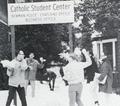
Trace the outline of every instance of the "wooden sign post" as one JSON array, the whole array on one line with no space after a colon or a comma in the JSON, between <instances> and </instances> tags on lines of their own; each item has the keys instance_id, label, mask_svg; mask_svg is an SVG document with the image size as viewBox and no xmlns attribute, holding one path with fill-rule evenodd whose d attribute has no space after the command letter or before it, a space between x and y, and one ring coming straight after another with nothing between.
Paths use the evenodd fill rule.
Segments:
<instances>
[{"instance_id":1,"label":"wooden sign post","mask_svg":"<svg viewBox=\"0 0 120 106\"><path fill-rule=\"evenodd\" d=\"M11 34L11 46L12 58L13 60L15 57L15 27L14 26L10 26ZM14 105L17 106L17 96L15 92L14 101Z\"/></svg>"},{"instance_id":2,"label":"wooden sign post","mask_svg":"<svg viewBox=\"0 0 120 106\"><path fill-rule=\"evenodd\" d=\"M70 52L73 52L73 39L72 28L72 24L69 24L68 27L69 36L69 40Z\"/></svg>"}]
</instances>

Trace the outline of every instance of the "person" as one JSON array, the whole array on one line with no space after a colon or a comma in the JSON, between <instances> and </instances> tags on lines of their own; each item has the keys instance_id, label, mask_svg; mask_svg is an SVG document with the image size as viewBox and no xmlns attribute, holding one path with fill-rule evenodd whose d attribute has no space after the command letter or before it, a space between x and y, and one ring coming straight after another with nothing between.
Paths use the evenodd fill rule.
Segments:
<instances>
[{"instance_id":1,"label":"person","mask_svg":"<svg viewBox=\"0 0 120 106\"><path fill-rule=\"evenodd\" d=\"M89 53L92 63L93 64L84 69L85 71L85 77L87 80L87 84L91 87L89 89L91 93L92 97L93 95L94 104L98 106L99 106L98 92L98 89L99 85L98 87L99 84L97 80L96 79L96 75L95 77L96 73L99 73L98 68L97 62L96 62L94 58L93 53L92 51L89 51Z\"/></svg>"},{"instance_id":2,"label":"person","mask_svg":"<svg viewBox=\"0 0 120 106\"><path fill-rule=\"evenodd\" d=\"M45 66L41 69L38 69L36 75L36 79L40 81L41 84L43 84L44 77L43 79L44 74L46 71L46 64L47 62L45 61L47 60L42 57L40 57L39 60L40 60L40 64L43 64Z\"/></svg>"},{"instance_id":3,"label":"person","mask_svg":"<svg viewBox=\"0 0 120 106\"><path fill-rule=\"evenodd\" d=\"M99 76L98 81L103 81L106 76L107 76L106 80L104 84L99 83L99 92L103 93L105 102L107 103L109 99L109 96L111 95L108 95L112 93L112 87L113 79L112 68L109 58L105 55L103 55L100 60L101 63L100 68L99 70L101 75Z\"/></svg>"},{"instance_id":4,"label":"person","mask_svg":"<svg viewBox=\"0 0 120 106\"><path fill-rule=\"evenodd\" d=\"M64 76L63 66L61 66L60 69L60 74L66 86L68 86L68 81L63 78Z\"/></svg>"},{"instance_id":5,"label":"person","mask_svg":"<svg viewBox=\"0 0 120 106\"><path fill-rule=\"evenodd\" d=\"M7 100L6 105L6 106L10 106L11 103L13 98L14 98L14 96L16 92L17 91L19 95L21 102L22 106L27 106L26 98L25 93L25 88L24 90L25 84L25 71L28 67L26 62L24 58L24 52L20 50L17 55L17 57L10 62L11 64L11 66L7 67L8 69L7 68L7 73L9 76L9 91Z\"/></svg>"},{"instance_id":6,"label":"person","mask_svg":"<svg viewBox=\"0 0 120 106\"><path fill-rule=\"evenodd\" d=\"M87 81L87 83L91 83L89 82L93 81L95 74L95 73L99 73L97 64L95 60L92 52L89 52L90 57L92 61L92 65L91 65L88 67L83 70L85 70L85 74Z\"/></svg>"},{"instance_id":7,"label":"person","mask_svg":"<svg viewBox=\"0 0 120 106\"><path fill-rule=\"evenodd\" d=\"M2 90L6 89L7 91L8 87L8 76L6 74L7 68L3 67L2 63L0 61L0 90Z\"/></svg>"},{"instance_id":8,"label":"person","mask_svg":"<svg viewBox=\"0 0 120 106\"><path fill-rule=\"evenodd\" d=\"M30 82L32 90L32 97L36 96L35 95L35 84L36 76L37 68L41 68L39 69L43 68L43 64L41 64L35 59L34 58L34 53L30 53L29 56L29 58L26 58L27 65L29 66L29 70L27 71L26 72L26 94L27 92L27 87L29 83Z\"/></svg>"},{"instance_id":9,"label":"person","mask_svg":"<svg viewBox=\"0 0 120 106\"><path fill-rule=\"evenodd\" d=\"M78 106L83 106L83 104L80 98L81 96L82 89L83 87L82 82L84 82L84 68L85 68L91 65L92 63L92 62L89 55L88 56L88 52L84 49L83 48L82 52L85 56L86 60L86 62L81 62L79 59L79 62L75 54L69 56L69 57L67 56L69 62L64 68L63 66L64 74L64 79L66 79L68 81L69 85L69 106L75 106L75 104L76 102Z\"/></svg>"}]
</instances>

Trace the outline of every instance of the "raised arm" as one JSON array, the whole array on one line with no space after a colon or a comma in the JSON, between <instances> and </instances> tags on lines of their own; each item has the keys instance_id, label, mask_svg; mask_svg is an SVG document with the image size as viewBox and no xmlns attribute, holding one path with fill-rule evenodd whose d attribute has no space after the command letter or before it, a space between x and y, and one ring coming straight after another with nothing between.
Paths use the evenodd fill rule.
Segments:
<instances>
[{"instance_id":1,"label":"raised arm","mask_svg":"<svg viewBox=\"0 0 120 106\"><path fill-rule=\"evenodd\" d=\"M41 69L44 67L44 63L40 63L37 61L36 60L37 64L37 66L40 70Z\"/></svg>"},{"instance_id":2,"label":"raised arm","mask_svg":"<svg viewBox=\"0 0 120 106\"><path fill-rule=\"evenodd\" d=\"M22 60L21 69L25 71L28 67L26 60L24 58L23 62Z\"/></svg>"},{"instance_id":3,"label":"raised arm","mask_svg":"<svg viewBox=\"0 0 120 106\"><path fill-rule=\"evenodd\" d=\"M92 61L88 52L84 49L83 48L82 52L84 55L86 59L86 62L81 62L81 63L83 67L84 68L85 68L91 65L92 63Z\"/></svg>"}]
</instances>

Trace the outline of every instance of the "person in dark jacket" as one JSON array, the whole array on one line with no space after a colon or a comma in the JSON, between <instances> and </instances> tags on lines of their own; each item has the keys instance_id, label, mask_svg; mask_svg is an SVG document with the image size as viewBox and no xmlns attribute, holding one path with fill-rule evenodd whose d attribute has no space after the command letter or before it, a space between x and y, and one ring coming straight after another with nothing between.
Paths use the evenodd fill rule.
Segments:
<instances>
[{"instance_id":1,"label":"person in dark jacket","mask_svg":"<svg viewBox=\"0 0 120 106\"><path fill-rule=\"evenodd\" d=\"M3 90L8 89L8 76L6 75L7 69L8 68L4 68L1 62L0 65L0 90Z\"/></svg>"},{"instance_id":2,"label":"person in dark jacket","mask_svg":"<svg viewBox=\"0 0 120 106\"><path fill-rule=\"evenodd\" d=\"M99 73L97 64L95 60L92 52L89 52L91 60L92 60L92 65L86 68L85 69L85 76L87 80L87 83L91 83L89 82L93 81L95 74L95 73Z\"/></svg>"},{"instance_id":3,"label":"person in dark jacket","mask_svg":"<svg viewBox=\"0 0 120 106\"><path fill-rule=\"evenodd\" d=\"M103 81L106 77L106 80L104 82L106 83L99 83L99 91L104 101L102 101L101 105L103 102L103 105L107 104L107 106L110 102L109 103L110 99L111 98L109 98L112 93L112 87L113 79L112 68L109 58L106 56L102 56L100 68L99 70L101 75L99 76L98 81L102 82L100 81Z\"/></svg>"},{"instance_id":4,"label":"person in dark jacket","mask_svg":"<svg viewBox=\"0 0 120 106\"><path fill-rule=\"evenodd\" d=\"M60 74L62 78L64 77L64 73L62 65L60 68ZM67 80L63 79L64 82L66 86L69 85Z\"/></svg>"},{"instance_id":5,"label":"person in dark jacket","mask_svg":"<svg viewBox=\"0 0 120 106\"><path fill-rule=\"evenodd\" d=\"M33 52L32 51L29 55L29 58L26 58L26 61L29 68L29 71L26 72L26 76L27 74L26 79L26 94L27 92L27 87L29 83L30 82L32 90L32 97L36 96L35 95L35 86L36 76L37 70L38 68L42 69L44 66L44 65L39 63L36 59L34 59L35 56Z\"/></svg>"},{"instance_id":6,"label":"person in dark jacket","mask_svg":"<svg viewBox=\"0 0 120 106\"><path fill-rule=\"evenodd\" d=\"M3 76L4 78L3 73L3 71L2 73L3 69L1 62L0 64L0 90L3 89L3 84L4 80Z\"/></svg>"},{"instance_id":7,"label":"person in dark jacket","mask_svg":"<svg viewBox=\"0 0 120 106\"><path fill-rule=\"evenodd\" d=\"M112 67L110 61L107 56L103 59L102 60L102 64L101 62L100 70L99 70L101 75L100 76L98 80L101 81L105 78L106 74L107 76L107 78L105 84L99 84L99 88L100 92L108 93L108 94L112 93L112 86L113 80Z\"/></svg>"}]
</instances>

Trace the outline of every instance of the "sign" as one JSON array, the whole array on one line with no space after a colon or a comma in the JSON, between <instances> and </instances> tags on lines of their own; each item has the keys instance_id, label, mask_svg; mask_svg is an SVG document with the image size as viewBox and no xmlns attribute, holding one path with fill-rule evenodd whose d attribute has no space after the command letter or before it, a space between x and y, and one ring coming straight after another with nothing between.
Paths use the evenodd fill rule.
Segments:
<instances>
[{"instance_id":1,"label":"sign","mask_svg":"<svg viewBox=\"0 0 120 106\"><path fill-rule=\"evenodd\" d=\"M7 0L0 0L0 22L5 23L3 24L7 24Z\"/></svg>"},{"instance_id":2,"label":"sign","mask_svg":"<svg viewBox=\"0 0 120 106\"><path fill-rule=\"evenodd\" d=\"M70 23L74 22L74 2L72 1L55 1L53 2L42 2L26 3L9 3L8 6L8 24L11 25L22 25L39 24L45 24L62 23Z\"/></svg>"}]
</instances>

